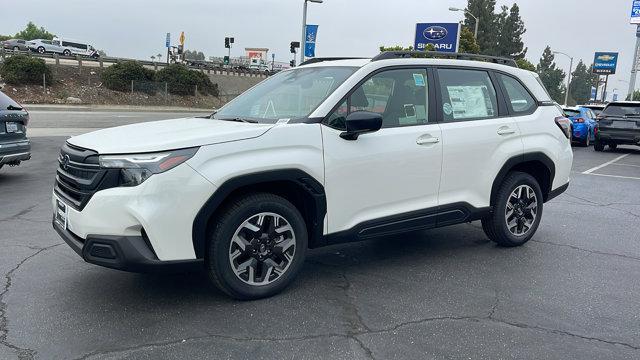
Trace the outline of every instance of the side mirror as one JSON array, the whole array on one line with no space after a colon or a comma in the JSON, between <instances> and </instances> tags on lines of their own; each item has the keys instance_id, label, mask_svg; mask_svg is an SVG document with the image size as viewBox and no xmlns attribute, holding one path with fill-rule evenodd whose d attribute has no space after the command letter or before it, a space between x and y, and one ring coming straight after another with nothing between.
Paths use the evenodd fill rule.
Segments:
<instances>
[{"instance_id":1,"label":"side mirror","mask_svg":"<svg viewBox=\"0 0 640 360\"><path fill-rule=\"evenodd\" d=\"M340 137L346 140L355 140L362 134L378 131L382 125L382 115L376 113L365 111L357 111L348 115L345 120L346 130L340 134Z\"/></svg>"}]
</instances>

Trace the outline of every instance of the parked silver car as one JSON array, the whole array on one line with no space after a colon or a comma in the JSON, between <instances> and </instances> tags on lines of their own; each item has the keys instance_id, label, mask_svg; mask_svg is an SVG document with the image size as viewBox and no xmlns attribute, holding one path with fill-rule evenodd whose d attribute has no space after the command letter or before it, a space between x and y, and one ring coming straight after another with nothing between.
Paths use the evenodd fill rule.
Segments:
<instances>
[{"instance_id":1,"label":"parked silver car","mask_svg":"<svg viewBox=\"0 0 640 360\"><path fill-rule=\"evenodd\" d=\"M17 51L25 51L29 50L28 46L26 41L21 39L7 39L9 40L2 41L2 48Z\"/></svg>"}]
</instances>

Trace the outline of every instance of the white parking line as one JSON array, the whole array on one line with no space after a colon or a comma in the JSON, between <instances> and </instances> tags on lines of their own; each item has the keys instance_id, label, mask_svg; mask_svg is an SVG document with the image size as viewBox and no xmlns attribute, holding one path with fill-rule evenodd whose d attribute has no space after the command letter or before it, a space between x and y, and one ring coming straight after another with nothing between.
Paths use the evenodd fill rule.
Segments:
<instances>
[{"instance_id":1,"label":"white parking line","mask_svg":"<svg viewBox=\"0 0 640 360\"><path fill-rule=\"evenodd\" d=\"M623 159L624 158L630 154L624 154L612 160L600 165L593 168L587 170L582 173L583 174L592 174L593 172L612 164L619 160Z\"/></svg>"},{"instance_id":2,"label":"white parking line","mask_svg":"<svg viewBox=\"0 0 640 360\"><path fill-rule=\"evenodd\" d=\"M622 166L635 167L640 168L640 165L629 164L621 163L614 163L616 164L612 164L610 165Z\"/></svg>"},{"instance_id":3,"label":"white parking line","mask_svg":"<svg viewBox=\"0 0 640 360\"><path fill-rule=\"evenodd\" d=\"M594 173L590 173L585 175L598 176L609 177L627 179L631 179L640 180L640 177L623 176L617 175L602 174ZM585 174L584 172L583 174Z\"/></svg>"}]
</instances>

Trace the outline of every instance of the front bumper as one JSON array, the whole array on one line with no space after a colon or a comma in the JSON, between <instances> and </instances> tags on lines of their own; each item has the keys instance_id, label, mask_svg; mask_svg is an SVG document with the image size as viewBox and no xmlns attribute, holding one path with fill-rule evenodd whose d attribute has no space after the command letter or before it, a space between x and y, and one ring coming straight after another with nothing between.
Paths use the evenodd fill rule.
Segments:
<instances>
[{"instance_id":1,"label":"front bumper","mask_svg":"<svg viewBox=\"0 0 640 360\"><path fill-rule=\"evenodd\" d=\"M85 247L98 240L102 243L108 242L116 253L122 253L115 265L109 266L113 261L100 260L100 265L125 269L136 268L130 265L140 259L156 260L169 265L175 261L187 261L196 260L192 237L193 222L197 213L216 188L187 164L182 164L166 172L154 175L138 186L132 187L116 187L95 192L82 210L73 208L65 197L53 191L52 204L55 213L57 199L68 205L66 216L66 228L56 229L69 245L89 262L98 263L85 255ZM153 256L148 255L131 257L126 249L138 250L143 243ZM82 252L77 250L82 243Z\"/></svg>"},{"instance_id":2,"label":"front bumper","mask_svg":"<svg viewBox=\"0 0 640 360\"><path fill-rule=\"evenodd\" d=\"M11 142L0 142L0 165L15 163L28 160L31 158L31 145L29 139L22 139L22 140Z\"/></svg>"},{"instance_id":3,"label":"front bumper","mask_svg":"<svg viewBox=\"0 0 640 360\"><path fill-rule=\"evenodd\" d=\"M63 240L79 255L87 262L105 267L132 272L180 272L200 270L203 266L203 259L169 261L160 261L150 248L145 238L141 236L121 236L89 235L85 240L64 229L54 220L53 227Z\"/></svg>"}]
</instances>

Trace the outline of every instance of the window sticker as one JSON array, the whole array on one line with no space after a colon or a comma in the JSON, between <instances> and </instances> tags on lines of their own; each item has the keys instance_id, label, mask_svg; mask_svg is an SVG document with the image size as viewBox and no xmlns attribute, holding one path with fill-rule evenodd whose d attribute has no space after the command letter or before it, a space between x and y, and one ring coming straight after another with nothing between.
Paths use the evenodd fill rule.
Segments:
<instances>
[{"instance_id":1,"label":"window sticker","mask_svg":"<svg viewBox=\"0 0 640 360\"><path fill-rule=\"evenodd\" d=\"M455 119L476 118L481 118L489 116L493 116L493 109L486 86L482 85L483 86L446 86L451 100L451 105Z\"/></svg>"},{"instance_id":2,"label":"window sticker","mask_svg":"<svg viewBox=\"0 0 640 360\"><path fill-rule=\"evenodd\" d=\"M290 120L290 118L281 118L283 119L279 119L276 123L277 124L287 124Z\"/></svg>"},{"instance_id":3,"label":"window sticker","mask_svg":"<svg viewBox=\"0 0 640 360\"><path fill-rule=\"evenodd\" d=\"M443 112L447 115L451 115L453 111L452 105L449 103L444 103L443 106Z\"/></svg>"},{"instance_id":4,"label":"window sticker","mask_svg":"<svg viewBox=\"0 0 640 360\"><path fill-rule=\"evenodd\" d=\"M413 75L415 86L421 87L425 87L425 82L424 75L419 73L418 74L414 73Z\"/></svg>"}]
</instances>

